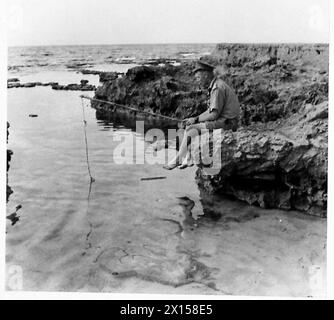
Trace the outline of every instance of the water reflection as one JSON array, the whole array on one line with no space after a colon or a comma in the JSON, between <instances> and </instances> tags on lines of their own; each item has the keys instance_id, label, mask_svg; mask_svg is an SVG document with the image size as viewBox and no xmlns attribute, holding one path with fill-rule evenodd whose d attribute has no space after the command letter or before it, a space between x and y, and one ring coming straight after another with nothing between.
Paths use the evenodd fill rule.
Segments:
<instances>
[{"instance_id":1,"label":"water reflection","mask_svg":"<svg viewBox=\"0 0 334 320\"><path fill-rule=\"evenodd\" d=\"M159 129L163 131L167 138L168 133L168 129L178 129L177 121L162 121L152 116L148 116L140 114L135 115L130 113L126 112L117 111L113 112L110 110L96 110L96 119L98 120L98 124L104 127L104 129L131 129L132 131L136 131L136 121L144 121L144 134L151 129Z\"/></svg>"},{"instance_id":2,"label":"water reflection","mask_svg":"<svg viewBox=\"0 0 334 320\"><path fill-rule=\"evenodd\" d=\"M168 129L177 129L177 123L162 121L160 121L156 118L139 115L135 116L128 113L105 111L107 110L96 110L96 119L101 131L115 131L115 134L122 135L127 132L130 134L136 131L136 121L140 120L144 120L145 125L144 128L144 134L147 134L150 129L157 128L161 129L167 138L168 134ZM201 215L206 219L213 221L217 221L221 219L224 214L224 209L225 197L222 198L216 195L209 194L205 190L198 186L200 196L198 205L202 208L198 208L201 212L193 215L192 209L196 206L195 201L187 196L177 197L176 201L182 209L181 219L178 219L180 224L180 233L182 233L187 226L193 229L194 225L197 226L196 221ZM145 139L139 132L135 135L140 139ZM152 141L156 141L160 137L154 137Z\"/></svg>"},{"instance_id":3,"label":"water reflection","mask_svg":"<svg viewBox=\"0 0 334 320\"><path fill-rule=\"evenodd\" d=\"M203 218L207 221L218 222L218 221L224 224L231 222L241 223L255 219L260 217L260 210L256 207L250 206L246 203L236 199L232 196L216 194L211 194L199 187L200 196L199 194L200 201L203 209Z\"/></svg>"}]
</instances>

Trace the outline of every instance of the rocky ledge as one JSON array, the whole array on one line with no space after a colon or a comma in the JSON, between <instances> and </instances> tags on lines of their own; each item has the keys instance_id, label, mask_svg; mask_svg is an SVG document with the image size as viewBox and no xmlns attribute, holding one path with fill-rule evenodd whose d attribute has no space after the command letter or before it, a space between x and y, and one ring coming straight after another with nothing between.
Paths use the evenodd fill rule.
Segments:
<instances>
[{"instance_id":1,"label":"rocky ledge","mask_svg":"<svg viewBox=\"0 0 334 320\"><path fill-rule=\"evenodd\" d=\"M206 93L198 90L191 73L194 63L186 63L181 66L175 66L168 64L163 67L157 66L139 66L128 70L125 76L109 81L105 81L102 86L98 87L96 91L95 98L114 102L131 106L141 110L151 111L162 114L176 117L181 119L192 114L205 110L205 105ZM112 110L111 106L101 103L94 103L92 106L100 112L107 112Z\"/></svg>"},{"instance_id":2,"label":"rocky ledge","mask_svg":"<svg viewBox=\"0 0 334 320\"><path fill-rule=\"evenodd\" d=\"M38 86L51 86L53 90L62 90L83 91L95 91L96 87L94 85L88 84L89 80L82 80L81 79L80 84L75 84L61 85L57 82L47 82L49 83L36 82L20 83L19 79L15 78L12 78L7 80L7 89L16 88L30 88Z\"/></svg>"},{"instance_id":3,"label":"rocky ledge","mask_svg":"<svg viewBox=\"0 0 334 320\"><path fill-rule=\"evenodd\" d=\"M95 85L91 85L87 83L90 81L86 80L82 80L81 79L80 84L76 84L60 85L57 83L53 85L52 84L52 89L55 90L63 90L82 91L95 91L96 89Z\"/></svg>"},{"instance_id":4,"label":"rocky ledge","mask_svg":"<svg viewBox=\"0 0 334 320\"><path fill-rule=\"evenodd\" d=\"M262 45L218 44L211 56L227 68L225 79L236 91L241 104L241 127L237 133L226 132L220 144L226 155L222 159L221 172L211 176L205 176L205 169L201 165L197 173L197 183L207 191L232 195L249 203L263 207L270 207L301 210L310 214L325 215L327 191L327 148L328 86L328 45ZM206 92L198 89L191 71L195 62L189 61L177 66L170 64L163 66L141 66L130 69L125 75L105 82L96 91L95 98L132 106L139 110L147 110L181 119L198 114L206 109ZM109 105L102 103L92 103L99 118L109 116L117 112Z\"/></svg>"},{"instance_id":5,"label":"rocky ledge","mask_svg":"<svg viewBox=\"0 0 334 320\"><path fill-rule=\"evenodd\" d=\"M228 131L220 135L216 131L212 139L211 154L203 154L200 158L197 153L194 158L198 160L199 170L197 170L196 179L200 187L209 192L231 195L236 198L264 208L296 209L314 215L325 216L327 207L328 123L328 101L317 105L307 104L290 117L265 124L246 126L236 132ZM216 172L212 173L207 167L216 166Z\"/></svg>"},{"instance_id":6,"label":"rocky ledge","mask_svg":"<svg viewBox=\"0 0 334 320\"><path fill-rule=\"evenodd\" d=\"M95 70L86 69L82 69L77 72L79 72L83 74L86 74L99 75L99 81L103 83L104 82L108 81L112 81L118 78L120 76L125 74L118 72L107 72Z\"/></svg>"}]
</instances>

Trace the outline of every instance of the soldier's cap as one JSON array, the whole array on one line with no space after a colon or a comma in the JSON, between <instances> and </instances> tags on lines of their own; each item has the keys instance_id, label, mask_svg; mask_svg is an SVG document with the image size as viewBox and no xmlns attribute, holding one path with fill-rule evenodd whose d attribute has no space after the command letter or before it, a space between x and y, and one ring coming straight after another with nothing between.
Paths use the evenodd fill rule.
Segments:
<instances>
[{"instance_id":1,"label":"soldier's cap","mask_svg":"<svg viewBox=\"0 0 334 320\"><path fill-rule=\"evenodd\" d=\"M193 71L194 74L199 71L205 71L212 72L215 68L216 67L214 63L211 61L207 59L202 59L202 58L196 62L196 66L194 70Z\"/></svg>"}]
</instances>

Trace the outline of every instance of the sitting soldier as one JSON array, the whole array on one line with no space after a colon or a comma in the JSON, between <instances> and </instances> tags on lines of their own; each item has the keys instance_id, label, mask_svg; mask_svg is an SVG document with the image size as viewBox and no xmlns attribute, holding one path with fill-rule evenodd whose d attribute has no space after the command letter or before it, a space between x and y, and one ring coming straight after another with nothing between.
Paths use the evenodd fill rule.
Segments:
<instances>
[{"instance_id":1,"label":"sitting soldier","mask_svg":"<svg viewBox=\"0 0 334 320\"><path fill-rule=\"evenodd\" d=\"M193 164L186 157L188 149L189 140L196 137L203 130L223 129L236 131L238 127L238 123L240 110L240 106L237 95L231 87L225 83L222 78L223 74L223 67L219 66L215 67L208 57L205 59L201 59L197 61L197 65L193 72L197 81L202 88L208 88L209 99L208 100L208 109L200 115L191 118L185 119L186 128L184 136L177 155L166 165L162 167L168 170L172 170L177 167L183 169Z\"/></svg>"}]
</instances>

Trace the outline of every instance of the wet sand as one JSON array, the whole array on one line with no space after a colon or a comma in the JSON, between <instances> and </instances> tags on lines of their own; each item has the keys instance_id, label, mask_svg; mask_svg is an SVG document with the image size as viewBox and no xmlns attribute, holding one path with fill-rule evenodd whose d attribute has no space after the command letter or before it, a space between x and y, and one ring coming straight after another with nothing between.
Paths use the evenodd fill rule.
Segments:
<instances>
[{"instance_id":1,"label":"wet sand","mask_svg":"<svg viewBox=\"0 0 334 320\"><path fill-rule=\"evenodd\" d=\"M15 264L23 267L24 279L23 290L117 292L148 293L209 294L296 296L319 296L325 292L319 279L325 282L326 232L326 220L306 216L299 213L255 208L242 203L225 199L211 205L205 201L192 200L187 196L196 190L184 190L186 182L190 183L194 172L176 172L170 174L166 181L141 182L132 196L126 195L126 185L112 195L107 193L103 196L114 198L112 207L101 209L101 199L93 199L99 183L92 186L92 198L87 212L84 204L81 212L68 208L61 215L53 216L51 207L44 212L36 212L34 221L19 223L17 232L7 234L7 265ZM162 171L157 167L153 171L157 174ZM175 183L171 189L171 180ZM131 201L131 207L125 203ZM207 214L203 216L204 207ZM166 190L170 191L166 197Z\"/></svg>"}]
</instances>

